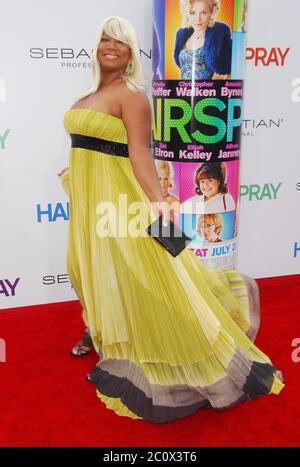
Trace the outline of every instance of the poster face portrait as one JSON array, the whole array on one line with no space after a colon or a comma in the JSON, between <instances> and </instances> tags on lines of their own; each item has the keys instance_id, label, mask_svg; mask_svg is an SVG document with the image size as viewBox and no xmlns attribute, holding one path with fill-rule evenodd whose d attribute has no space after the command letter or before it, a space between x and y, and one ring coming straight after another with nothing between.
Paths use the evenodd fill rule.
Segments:
<instances>
[{"instance_id":1,"label":"poster face portrait","mask_svg":"<svg viewBox=\"0 0 300 467\"><path fill-rule=\"evenodd\" d=\"M230 79L231 73L232 41L232 36L234 17L234 0L165 0L166 13L165 18L165 79L201 80L206 79Z\"/></svg>"},{"instance_id":2,"label":"poster face portrait","mask_svg":"<svg viewBox=\"0 0 300 467\"><path fill-rule=\"evenodd\" d=\"M199 216L197 220L197 230L196 228L197 235L201 237L205 242L210 243L218 243L223 241L222 236L223 224L221 216L218 214L212 214L204 215L204 214Z\"/></svg>"},{"instance_id":3,"label":"poster face portrait","mask_svg":"<svg viewBox=\"0 0 300 467\"><path fill-rule=\"evenodd\" d=\"M216 243L226 242L234 239L235 211L230 211L232 212L209 214L180 214L180 226L188 236L192 239L191 246L193 247Z\"/></svg>"},{"instance_id":4,"label":"poster face portrait","mask_svg":"<svg viewBox=\"0 0 300 467\"><path fill-rule=\"evenodd\" d=\"M228 212L236 209L238 197L239 175L238 177L240 160L223 163L219 162L198 164L198 163L185 164L185 169L181 174L181 186L180 193L181 205L180 209L182 213L198 214L203 213L207 214L212 213Z\"/></svg>"},{"instance_id":5,"label":"poster face portrait","mask_svg":"<svg viewBox=\"0 0 300 467\"><path fill-rule=\"evenodd\" d=\"M163 200L168 202L170 206L174 211L174 215L175 214L179 213L179 209L180 203L179 204L180 192L180 163L172 162L161 160L155 160L155 164L157 173L163 196Z\"/></svg>"}]
</instances>

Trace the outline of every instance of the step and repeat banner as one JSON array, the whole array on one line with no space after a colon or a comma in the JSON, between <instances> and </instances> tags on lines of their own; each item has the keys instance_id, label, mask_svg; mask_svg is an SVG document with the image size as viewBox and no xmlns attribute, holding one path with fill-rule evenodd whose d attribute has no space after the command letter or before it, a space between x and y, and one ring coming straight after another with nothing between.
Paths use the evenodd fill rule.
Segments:
<instances>
[{"instance_id":1,"label":"step and repeat banner","mask_svg":"<svg viewBox=\"0 0 300 467\"><path fill-rule=\"evenodd\" d=\"M283 4L280 0L222 0L218 2L173 0L155 1L153 11L153 0L113 0L109 2L89 0L85 3L84 18L81 3L68 0L47 2L10 0L2 5L0 23L0 309L77 299L66 272L66 256L69 209L68 199L56 174L68 164L70 139L63 126L64 113L89 86L91 78L90 60L96 31L104 17L115 14L126 18L135 26L139 39L148 96L153 102L153 150L157 169L163 192L178 208L176 214L178 221L193 239L191 247L200 261L220 267L231 267L256 278L300 273L300 227L299 212L300 190L299 136L300 120L300 50L297 21L300 15L300 1L288 0ZM209 30L195 60L191 62L189 55L188 17L211 7L211 3L219 5L214 18L218 31L214 38ZM226 43L232 45L230 57L226 51ZM215 197L208 198L213 190L217 190Z\"/></svg>"}]
</instances>

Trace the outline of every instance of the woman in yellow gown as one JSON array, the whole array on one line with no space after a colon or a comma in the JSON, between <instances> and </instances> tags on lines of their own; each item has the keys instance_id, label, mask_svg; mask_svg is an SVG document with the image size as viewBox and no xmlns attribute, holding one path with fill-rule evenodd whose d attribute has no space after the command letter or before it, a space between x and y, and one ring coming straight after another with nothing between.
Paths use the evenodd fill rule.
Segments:
<instances>
[{"instance_id":1,"label":"woman in yellow gown","mask_svg":"<svg viewBox=\"0 0 300 467\"><path fill-rule=\"evenodd\" d=\"M97 32L93 58L93 82L91 87L64 115L64 125L71 138L69 168L61 173L62 183L70 198L70 216L68 246L68 274L82 305L84 321L89 330L94 347L101 358L88 377L95 384L98 397L118 415L149 420L158 424L190 415L202 407L226 408L244 400L252 399L264 394L279 394L284 385L281 376L269 359L253 342L258 324L253 322L252 310L258 307L255 282L232 270L205 267L188 247L174 258L155 240L142 232L160 213L168 223L170 213L165 205L153 158L149 150L151 131L151 108L143 90L141 65L135 33L130 23L120 17L108 17ZM142 203L147 209L139 211L138 220L133 227L129 225L136 211L133 203Z\"/></svg>"}]
</instances>

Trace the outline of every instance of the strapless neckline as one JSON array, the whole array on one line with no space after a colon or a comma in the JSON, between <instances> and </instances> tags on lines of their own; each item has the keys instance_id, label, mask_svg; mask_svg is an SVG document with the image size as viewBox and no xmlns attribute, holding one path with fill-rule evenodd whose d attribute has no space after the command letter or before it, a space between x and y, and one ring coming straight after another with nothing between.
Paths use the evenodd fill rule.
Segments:
<instances>
[{"instance_id":1,"label":"strapless neckline","mask_svg":"<svg viewBox=\"0 0 300 467\"><path fill-rule=\"evenodd\" d=\"M67 110L66 113L68 112L81 110L86 111L94 112L94 113L107 116L118 120L122 121L122 118L115 116L111 114L100 111L90 108L79 107L77 108L72 108Z\"/></svg>"}]
</instances>

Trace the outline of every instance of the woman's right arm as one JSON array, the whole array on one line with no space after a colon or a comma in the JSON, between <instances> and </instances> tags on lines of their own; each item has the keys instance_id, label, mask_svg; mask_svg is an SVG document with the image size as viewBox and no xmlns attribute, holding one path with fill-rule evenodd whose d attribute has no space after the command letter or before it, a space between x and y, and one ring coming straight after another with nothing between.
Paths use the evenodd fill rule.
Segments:
<instances>
[{"instance_id":1,"label":"woman's right arm","mask_svg":"<svg viewBox=\"0 0 300 467\"><path fill-rule=\"evenodd\" d=\"M63 188L67 195L68 194L69 196L69 167L67 167L62 170L62 171L57 174L60 178L62 185Z\"/></svg>"},{"instance_id":2,"label":"woman's right arm","mask_svg":"<svg viewBox=\"0 0 300 467\"><path fill-rule=\"evenodd\" d=\"M154 160L149 148L151 139L151 110L149 102L145 94L141 92L130 91L127 87L122 94L122 100L121 104L122 108L122 119L127 132L128 146L129 155L133 170L138 181L149 199L151 203L162 203L163 212L158 208L157 214L162 213L166 224L169 220L169 212L166 212L167 202L163 203L163 196Z\"/></svg>"}]
</instances>

